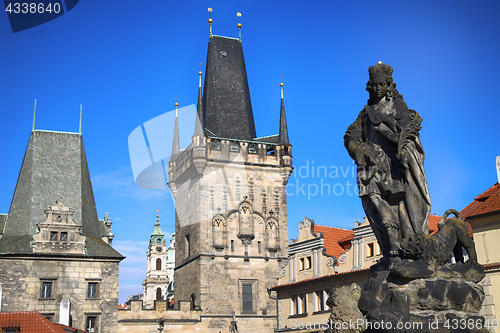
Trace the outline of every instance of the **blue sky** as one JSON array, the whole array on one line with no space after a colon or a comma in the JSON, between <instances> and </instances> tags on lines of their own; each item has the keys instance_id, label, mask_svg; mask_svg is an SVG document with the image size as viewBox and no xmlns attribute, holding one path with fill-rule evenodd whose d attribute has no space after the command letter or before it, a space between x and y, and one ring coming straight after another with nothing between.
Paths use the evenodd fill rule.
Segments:
<instances>
[{"instance_id":1,"label":"blue sky","mask_svg":"<svg viewBox=\"0 0 500 333\"><path fill-rule=\"evenodd\" d=\"M365 216L359 199L353 192L352 162L343 145L343 134L369 98L365 88L368 67L380 60L394 67L394 81L409 107L418 111L423 118L421 138L426 154L425 166L434 213L439 214L450 208L462 209L477 196L496 182L495 157L500 154L498 132L500 117L497 107L500 84L500 19L500 3L496 1L357 1L210 1L173 2L169 1L112 2L85 0L65 15L43 25L12 34L6 14L0 13L1 72L0 81L0 141L1 171L0 214L8 212L32 126L33 104L37 98L37 129L78 132L79 106L83 103L83 135L99 217L108 212L113 224L116 248L127 257L120 269L120 303L134 292L139 292L146 272L145 253L158 208L163 231L174 233L174 206L170 193L165 190L147 190L135 186L128 151L128 136L137 127L155 117L174 109L176 94L181 107L196 103L200 62L205 63L208 40L208 7L212 7L213 33L237 38L237 11L242 12L242 40L258 137L278 133L280 97L279 83L282 73L289 133L296 170L290 179L288 192L289 238L297 237L298 222L307 216L320 224L348 228ZM322 181L338 193L312 195ZM330 170L328 177L312 177L313 167L324 166Z\"/></svg>"}]
</instances>

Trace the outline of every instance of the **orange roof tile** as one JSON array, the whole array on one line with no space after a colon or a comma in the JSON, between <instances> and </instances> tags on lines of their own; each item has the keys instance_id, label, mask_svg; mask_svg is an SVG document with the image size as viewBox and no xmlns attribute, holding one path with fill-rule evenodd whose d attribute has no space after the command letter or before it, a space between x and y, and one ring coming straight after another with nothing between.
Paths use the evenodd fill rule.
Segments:
<instances>
[{"instance_id":1,"label":"orange roof tile","mask_svg":"<svg viewBox=\"0 0 500 333\"><path fill-rule=\"evenodd\" d=\"M38 312L34 311L18 311L16 312L0 312L0 327L5 328L19 328L21 332L52 333L66 333L64 329L54 324L44 317Z\"/></svg>"},{"instance_id":2,"label":"orange roof tile","mask_svg":"<svg viewBox=\"0 0 500 333\"><path fill-rule=\"evenodd\" d=\"M500 184L497 183L480 195L475 198L473 202L463 209L461 213L464 219L475 216L491 213L500 212Z\"/></svg>"},{"instance_id":3,"label":"orange roof tile","mask_svg":"<svg viewBox=\"0 0 500 333\"><path fill-rule=\"evenodd\" d=\"M339 258L337 257L346 251L339 245L339 241L343 240L349 237L354 237L354 233L352 230L344 229L333 227L318 225L314 225L314 231L317 235L317 233L322 232L324 236L324 245L326 249L326 253L335 257Z\"/></svg>"}]
</instances>

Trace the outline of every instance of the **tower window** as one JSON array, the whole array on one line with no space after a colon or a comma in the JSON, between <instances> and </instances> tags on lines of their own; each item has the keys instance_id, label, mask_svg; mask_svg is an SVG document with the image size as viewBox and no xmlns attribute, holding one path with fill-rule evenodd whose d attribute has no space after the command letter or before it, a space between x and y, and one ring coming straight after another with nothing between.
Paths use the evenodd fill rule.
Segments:
<instances>
[{"instance_id":1,"label":"tower window","mask_svg":"<svg viewBox=\"0 0 500 333\"><path fill-rule=\"evenodd\" d=\"M96 333L98 332L97 327L97 317L95 316L88 316L86 319L86 331L90 333Z\"/></svg>"},{"instance_id":2,"label":"tower window","mask_svg":"<svg viewBox=\"0 0 500 333\"><path fill-rule=\"evenodd\" d=\"M61 232L60 236L60 240L63 241L67 241L67 239L68 233L66 232Z\"/></svg>"},{"instance_id":3,"label":"tower window","mask_svg":"<svg viewBox=\"0 0 500 333\"><path fill-rule=\"evenodd\" d=\"M161 258L157 258L156 261L156 270L162 270L162 263Z\"/></svg>"},{"instance_id":4,"label":"tower window","mask_svg":"<svg viewBox=\"0 0 500 333\"><path fill-rule=\"evenodd\" d=\"M230 151L233 152L239 152L239 147L235 145L231 145L230 147Z\"/></svg>"},{"instance_id":5,"label":"tower window","mask_svg":"<svg viewBox=\"0 0 500 333\"><path fill-rule=\"evenodd\" d=\"M222 57L226 57L227 55L225 51L220 51Z\"/></svg>"},{"instance_id":6,"label":"tower window","mask_svg":"<svg viewBox=\"0 0 500 333\"><path fill-rule=\"evenodd\" d=\"M195 293L191 294L191 309L195 309L196 308L195 299L195 294L193 294Z\"/></svg>"},{"instance_id":7,"label":"tower window","mask_svg":"<svg viewBox=\"0 0 500 333\"><path fill-rule=\"evenodd\" d=\"M245 313L253 312L253 307L252 290L253 286L251 285L242 285L242 312L247 312Z\"/></svg>"},{"instance_id":8,"label":"tower window","mask_svg":"<svg viewBox=\"0 0 500 333\"><path fill-rule=\"evenodd\" d=\"M98 283L96 282L89 282L88 285L88 293L87 297L90 298L97 298L98 296Z\"/></svg>"},{"instance_id":9,"label":"tower window","mask_svg":"<svg viewBox=\"0 0 500 333\"><path fill-rule=\"evenodd\" d=\"M44 281L42 282L41 297L43 299L50 299L52 298L53 290L53 281Z\"/></svg>"},{"instance_id":10,"label":"tower window","mask_svg":"<svg viewBox=\"0 0 500 333\"><path fill-rule=\"evenodd\" d=\"M231 240L231 252L234 252L234 240Z\"/></svg>"},{"instance_id":11,"label":"tower window","mask_svg":"<svg viewBox=\"0 0 500 333\"><path fill-rule=\"evenodd\" d=\"M58 232L57 234L57 232L51 231L50 236L50 240L53 241L57 241Z\"/></svg>"},{"instance_id":12,"label":"tower window","mask_svg":"<svg viewBox=\"0 0 500 333\"><path fill-rule=\"evenodd\" d=\"M164 299L162 297L162 291L160 287L159 286L156 290L156 300L160 300Z\"/></svg>"},{"instance_id":13,"label":"tower window","mask_svg":"<svg viewBox=\"0 0 500 333\"><path fill-rule=\"evenodd\" d=\"M261 253L261 243L262 242L258 241L258 253Z\"/></svg>"}]
</instances>

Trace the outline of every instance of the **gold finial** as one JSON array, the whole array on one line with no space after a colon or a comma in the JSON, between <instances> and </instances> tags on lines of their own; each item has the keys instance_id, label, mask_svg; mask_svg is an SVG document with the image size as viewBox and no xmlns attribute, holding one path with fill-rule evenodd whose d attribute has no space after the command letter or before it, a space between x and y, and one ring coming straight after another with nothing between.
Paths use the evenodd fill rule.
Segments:
<instances>
[{"instance_id":1,"label":"gold finial","mask_svg":"<svg viewBox=\"0 0 500 333\"><path fill-rule=\"evenodd\" d=\"M237 26L239 30L239 40L241 43L241 30L242 24L240 23L241 13L239 12L237 12L237 15L239 19L239 21L237 25Z\"/></svg>"},{"instance_id":2,"label":"gold finial","mask_svg":"<svg viewBox=\"0 0 500 333\"><path fill-rule=\"evenodd\" d=\"M175 104L176 110L176 119L178 116L178 95L176 95L176 100Z\"/></svg>"},{"instance_id":3,"label":"gold finial","mask_svg":"<svg viewBox=\"0 0 500 333\"><path fill-rule=\"evenodd\" d=\"M209 14L210 12L209 16L210 14L208 21L210 25L210 36L212 36L212 23L213 21L211 17L212 8L210 6L208 9Z\"/></svg>"},{"instance_id":4,"label":"gold finial","mask_svg":"<svg viewBox=\"0 0 500 333\"><path fill-rule=\"evenodd\" d=\"M284 85L282 81L283 81L283 73L281 76L281 81L280 85L281 89L281 99L283 99L283 85Z\"/></svg>"},{"instance_id":5,"label":"gold finial","mask_svg":"<svg viewBox=\"0 0 500 333\"><path fill-rule=\"evenodd\" d=\"M377 65L381 65L384 63L381 61L379 61L378 60Z\"/></svg>"},{"instance_id":6,"label":"gold finial","mask_svg":"<svg viewBox=\"0 0 500 333\"><path fill-rule=\"evenodd\" d=\"M159 218L159 214L158 213L159 213L159 209L157 209L157 216L156 215L157 219Z\"/></svg>"}]
</instances>

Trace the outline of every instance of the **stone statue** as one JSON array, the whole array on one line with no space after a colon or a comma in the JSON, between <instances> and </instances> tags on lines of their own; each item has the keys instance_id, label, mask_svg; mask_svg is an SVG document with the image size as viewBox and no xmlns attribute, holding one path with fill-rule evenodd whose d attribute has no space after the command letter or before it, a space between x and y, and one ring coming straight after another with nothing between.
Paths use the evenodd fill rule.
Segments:
<instances>
[{"instance_id":1,"label":"stone statue","mask_svg":"<svg viewBox=\"0 0 500 333\"><path fill-rule=\"evenodd\" d=\"M355 283L353 283L349 286L345 286L331 290L327 303L327 304L331 310L328 323L328 327L325 333L333 333L337 332L350 333L360 333L364 331L362 325L348 326L344 324L349 323L357 323L364 322L364 317L358 307L358 302L361 296L361 288Z\"/></svg>"},{"instance_id":2,"label":"stone statue","mask_svg":"<svg viewBox=\"0 0 500 333\"><path fill-rule=\"evenodd\" d=\"M428 234L428 221L431 205L424 169L424 152L419 136L422 119L416 111L409 109L396 89L392 76L393 69L390 65L379 63L369 68L369 79L366 88L370 95L368 103L359 114L355 122L349 126L344 137L345 146L357 165L357 181L362 204L382 251L384 257L399 256L401 248L401 239L417 234Z\"/></svg>"}]
</instances>

